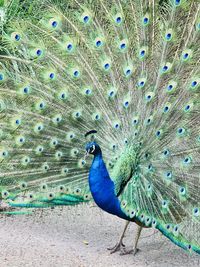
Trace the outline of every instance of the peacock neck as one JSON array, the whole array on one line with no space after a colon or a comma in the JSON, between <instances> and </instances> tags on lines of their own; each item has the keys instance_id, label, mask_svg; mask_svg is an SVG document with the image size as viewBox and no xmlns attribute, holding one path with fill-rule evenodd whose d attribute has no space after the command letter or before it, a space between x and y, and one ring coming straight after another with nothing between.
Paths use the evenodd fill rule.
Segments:
<instances>
[{"instance_id":1,"label":"peacock neck","mask_svg":"<svg viewBox=\"0 0 200 267\"><path fill-rule=\"evenodd\" d=\"M98 153L94 155L93 161L96 161L103 160L102 153L100 150Z\"/></svg>"},{"instance_id":2,"label":"peacock neck","mask_svg":"<svg viewBox=\"0 0 200 267\"><path fill-rule=\"evenodd\" d=\"M115 194L114 185L113 181L111 180L105 164L103 160L102 153L100 152L95 155L90 169L89 176L89 184L92 195L97 205L102 209L107 212L118 216L122 218L127 219L125 215L121 210L119 201Z\"/></svg>"}]
</instances>

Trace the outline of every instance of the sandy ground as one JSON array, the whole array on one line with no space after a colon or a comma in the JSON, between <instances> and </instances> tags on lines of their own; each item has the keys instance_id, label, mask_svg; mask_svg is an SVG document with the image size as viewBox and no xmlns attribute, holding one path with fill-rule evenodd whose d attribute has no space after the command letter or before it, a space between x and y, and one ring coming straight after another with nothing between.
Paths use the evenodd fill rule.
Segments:
<instances>
[{"instance_id":1,"label":"sandy ground","mask_svg":"<svg viewBox=\"0 0 200 267\"><path fill-rule=\"evenodd\" d=\"M80 267L121 266L139 266L170 267L174 266L183 267L193 267L200 266L200 256L196 254L191 255L174 245L159 233L151 229L147 229L143 230L139 245L140 250L136 256L130 255L121 256L117 253L110 255L107 247L114 245L118 239L124 226L124 221L114 216L107 214L96 207L92 207L87 205L82 205L74 208L65 207L52 210L37 211L34 215L20 215L7 217L0 215L0 267L7 267L67 267L76 266ZM132 223L128 230L125 240L128 249L133 242L136 229L136 225Z\"/></svg>"}]
</instances>

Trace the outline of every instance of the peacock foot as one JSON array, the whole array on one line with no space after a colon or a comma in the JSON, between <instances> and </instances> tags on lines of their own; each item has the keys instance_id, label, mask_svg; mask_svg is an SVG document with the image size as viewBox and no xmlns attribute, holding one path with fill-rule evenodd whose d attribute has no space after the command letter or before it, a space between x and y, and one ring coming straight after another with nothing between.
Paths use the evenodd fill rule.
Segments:
<instances>
[{"instance_id":1,"label":"peacock foot","mask_svg":"<svg viewBox=\"0 0 200 267\"><path fill-rule=\"evenodd\" d=\"M110 254L112 254L118 251L120 251L122 253L125 249L125 244L124 246L123 242L121 242L117 243L114 247L108 248L106 249L110 250Z\"/></svg>"},{"instance_id":2,"label":"peacock foot","mask_svg":"<svg viewBox=\"0 0 200 267\"><path fill-rule=\"evenodd\" d=\"M136 249L127 250L123 249L125 250L121 251L120 255L124 255L133 254L135 256L139 250L138 248L134 248Z\"/></svg>"}]
</instances>

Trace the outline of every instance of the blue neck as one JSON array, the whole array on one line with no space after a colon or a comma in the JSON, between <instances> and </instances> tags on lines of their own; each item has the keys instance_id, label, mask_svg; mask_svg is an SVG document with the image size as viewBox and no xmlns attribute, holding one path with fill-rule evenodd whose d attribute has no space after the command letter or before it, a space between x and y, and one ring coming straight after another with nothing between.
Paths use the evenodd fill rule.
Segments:
<instances>
[{"instance_id":1,"label":"blue neck","mask_svg":"<svg viewBox=\"0 0 200 267\"><path fill-rule=\"evenodd\" d=\"M91 192L95 202L100 208L107 212L118 216L122 218L127 219L127 217L121 210L119 201L115 194L114 185L113 181L111 180L108 172L106 168L105 164L103 160L101 151L99 151L99 153L95 155L90 169L89 176L89 183Z\"/></svg>"},{"instance_id":2,"label":"blue neck","mask_svg":"<svg viewBox=\"0 0 200 267\"><path fill-rule=\"evenodd\" d=\"M99 150L98 154L95 154L93 159L92 166L95 161L96 163L104 160L103 159L103 158L101 150L100 152Z\"/></svg>"}]
</instances>

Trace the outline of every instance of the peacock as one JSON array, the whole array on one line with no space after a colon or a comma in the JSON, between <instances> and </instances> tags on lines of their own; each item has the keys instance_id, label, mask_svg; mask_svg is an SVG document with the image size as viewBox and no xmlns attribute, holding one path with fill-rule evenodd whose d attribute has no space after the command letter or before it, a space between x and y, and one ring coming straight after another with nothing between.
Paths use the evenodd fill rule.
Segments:
<instances>
[{"instance_id":1,"label":"peacock","mask_svg":"<svg viewBox=\"0 0 200 267\"><path fill-rule=\"evenodd\" d=\"M102 209L126 221L125 227L118 243L111 249L111 253L121 250L123 254L130 253L123 244L123 237L130 222L135 222L138 227L133 253L137 252L138 242L142 228L154 227L176 245L191 253L200 253L200 93L200 5L198 0L67 0L14 0L1 2L0 17L1 38L0 45L0 201L1 213L20 213L38 208L50 208L55 206L76 205L93 201Z\"/></svg>"}]
</instances>

